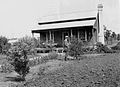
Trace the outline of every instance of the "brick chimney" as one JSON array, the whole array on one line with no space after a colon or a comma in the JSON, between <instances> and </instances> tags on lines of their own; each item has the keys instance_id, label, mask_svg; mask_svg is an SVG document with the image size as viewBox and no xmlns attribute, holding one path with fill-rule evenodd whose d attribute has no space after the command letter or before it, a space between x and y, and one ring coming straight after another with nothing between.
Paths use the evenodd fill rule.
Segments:
<instances>
[{"instance_id":1,"label":"brick chimney","mask_svg":"<svg viewBox=\"0 0 120 87\"><path fill-rule=\"evenodd\" d=\"M104 37L104 33L103 20L103 5L102 4L98 4L98 8L99 20L99 29L98 38L98 42L102 42L100 43L105 44Z\"/></svg>"}]
</instances>

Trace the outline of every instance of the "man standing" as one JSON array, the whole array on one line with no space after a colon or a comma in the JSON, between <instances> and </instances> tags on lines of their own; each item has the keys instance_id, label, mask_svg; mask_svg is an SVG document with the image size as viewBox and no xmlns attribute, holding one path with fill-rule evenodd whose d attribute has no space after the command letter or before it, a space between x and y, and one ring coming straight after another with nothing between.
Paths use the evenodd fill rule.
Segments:
<instances>
[{"instance_id":1,"label":"man standing","mask_svg":"<svg viewBox=\"0 0 120 87\"><path fill-rule=\"evenodd\" d=\"M69 47L70 43L69 37L67 36L65 36L64 44L65 56L65 62L67 60Z\"/></svg>"}]
</instances>

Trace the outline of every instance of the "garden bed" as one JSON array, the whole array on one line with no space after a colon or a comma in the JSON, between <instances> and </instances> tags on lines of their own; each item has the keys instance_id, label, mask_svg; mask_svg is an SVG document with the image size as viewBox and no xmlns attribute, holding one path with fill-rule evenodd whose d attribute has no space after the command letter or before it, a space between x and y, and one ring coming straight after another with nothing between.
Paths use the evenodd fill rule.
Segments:
<instances>
[{"instance_id":1,"label":"garden bed","mask_svg":"<svg viewBox=\"0 0 120 87\"><path fill-rule=\"evenodd\" d=\"M120 54L111 54L99 55L91 54L91 56L96 56L94 57L89 58L90 56L87 58L83 60L78 61L78 60L71 61L67 61L51 60L44 64L39 65L39 67L32 69L31 67L32 72L37 73L35 74L27 77L27 81L22 84L20 84L24 87L37 87L42 86L40 87L45 87L48 85L54 87L54 86L58 87L59 86L63 86L65 87L69 85L69 87L87 87L85 86L94 87L99 87L97 86L105 87L109 87L113 85L113 87L117 87L119 85L120 81L120 80L116 80L119 75L120 71L120 60L119 58Z\"/></svg>"}]
</instances>

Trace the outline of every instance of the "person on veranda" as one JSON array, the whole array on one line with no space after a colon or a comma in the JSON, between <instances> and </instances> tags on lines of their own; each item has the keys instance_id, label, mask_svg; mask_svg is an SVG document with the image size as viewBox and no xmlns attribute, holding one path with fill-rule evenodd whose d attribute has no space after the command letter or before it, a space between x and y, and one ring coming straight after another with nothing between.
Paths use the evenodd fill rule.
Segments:
<instances>
[{"instance_id":1,"label":"person on veranda","mask_svg":"<svg viewBox=\"0 0 120 87\"><path fill-rule=\"evenodd\" d=\"M70 43L69 37L67 36L65 36L64 44L65 56L65 62L67 60L69 47Z\"/></svg>"}]
</instances>

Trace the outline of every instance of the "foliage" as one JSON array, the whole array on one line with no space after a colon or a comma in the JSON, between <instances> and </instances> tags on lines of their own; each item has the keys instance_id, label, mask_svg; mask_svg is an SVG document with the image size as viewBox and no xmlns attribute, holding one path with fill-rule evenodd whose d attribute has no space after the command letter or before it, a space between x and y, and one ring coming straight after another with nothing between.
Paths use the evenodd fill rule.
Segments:
<instances>
[{"instance_id":1,"label":"foliage","mask_svg":"<svg viewBox=\"0 0 120 87\"><path fill-rule=\"evenodd\" d=\"M107 45L104 45L100 42L99 41L96 45L96 52L101 53L113 53L114 51L106 46Z\"/></svg>"},{"instance_id":2,"label":"foliage","mask_svg":"<svg viewBox=\"0 0 120 87\"><path fill-rule=\"evenodd\" d=\"M25 80L25 77L28 72L29 72L29 68L28 63L29 63L28 56L26 55L30 54L32 46L31 45L30 43L29 45L29 41L27 44L27 40L25 43L24 39L22 43L22 39L21 41L14 43L13 45L7 54L8 58L6 59L8 60L10 64L14 66L14 70L20 75L23 80Z\"/></svg>"},{"instance_id":3,"label":"foliage","mask_svg":"<svg viewBox=\"0 0 120 87\"><path fill-rule=\"evenodd\" d=\"M117 34L117 39L119 42L120 38L120 34Z\"/></svg>"},{"instance_id":4,"label":"foliage","mask_svg":"<svg viewBox=\"0 0 120 87\"><path fill-rule=\"evenodd\" d=\"M94 49L94 47L83 47L83 49L82 49L85 54L87 54L96 53Z\"/></svg>"},{"instance_id":5,"label":"foliage","mask_svg":"<svg viewBox=\"0 0 120 87\"><path fill-rule=\"evenodd\" d=\"M112 32L111 36L115 41L117 36L115 32Z\"/></svg>"},{"instance_id":6,"label":"foliage","mask_svg":"<svg viewBox=\"0 0 120 87\"><path fill-rule=\"evenodd\" d=\"M36 39L28 36L26 36L24 37L19 39L18 42L14 43L14 45L19 46L17 47L24 49L22 48L26 48L28 53L26 53L30 55L33 54L34 56L35 52L35 47L37 46L37 42Z\"/></svg>"},{"instance_id":7,"label":"foliage","mask_svg":"<svg viewBox=\"0 0 120 87\"><path fill-rule=\"evenodd\" d=\"M10 72L14 71L14 69L13 64L12 66L9 62L8 64L8 61L6 61L2 63L1 68L1 72L6 73L12 73Z\"/></svg>"},{"instance_id":8,"label":"foliage","mask_svg":"<svg viewBox=\"0 0 120 87\"><path fill-rule=\"evenodd\" d=\"M77 59L79 55L83 54L82 48L83 44L83 42L82 41L77 39L78 38L72 37L70 43L68 50L70 56L72 56L76 58Z\"/></svg>"},{"instance_id":9,"label":"foliage","mask_svg":"<svg viewBox=\"0 0 120 87\"><path fill-rule=\"evenodd\" d=\"M113 58L110 56L102 58L96 58L89 60L78 62L73 62L69 63L61 68L55 69L54 71L52 70L47 71L49 72L45 72L45 68L43 67L41 71L40 69L40 74L36 74L38 75L36 76L24 83L19 86L14 86L17 87L50 87L119 87L120 85L120 62L119 58Z\"/></svg>"},{"instance_id":10,"label":"foliage","mask_svg":"<svg viewBox=\"0 0 120 87\"><path fill-rule=\"evenodd\" d=\"M111 31L110 30L106 30L105 35L104 36L106 41L108 41L110 36L111 36Z\"/></svg>"},{"instance_id":11,"label":"foliage","mask_svg":"<svg viewBox=\"0 0 120 87\"><path fill-rule=\"evenodd\" d=\"M0 53L5 54L7 53L5 52L7 52L11 45L12 44L8 43L8 39L6 37L0 36Z\"/></svg>"},{"instance_id":12,"label":"foliage","mask_svg":"<svg viewBox=\"0 0 120 87\"><path fill-rule=\"evenodd\" d=\"M41 57L32 58L34 59L29 60L29 66L31 67L36 65L41 64L41 58L43 57L39 56Z\"/></svg>"},{"instance_id":13,"label":"foliage","mask_svg":"<svg viewBox=\"0 0 120 87\"><path fill-rule=\"evenodd\" d=\"M58 44L53 47L57 47L55 48L59 47L57 48L62 47L63 47L62 43L58 43Z\"/></svg>"},{"instance_id":14,"label":"foliage","mask_svg":"<svg viewBox=\"0 0 120 87\"><path fill-rule=\"evenodd\" d=\"M41 41L40 40L40 39L33 38L32 41L33 39L35 48L46 48L47 47L46 44L45 44Z\"/></svg>"},{"instance_id":15,"label":"foliage","mask_svg":"<svg viewBox=\"0 0 120 87\"><path fill-rule=\"evenodd\" d=\"M54 52L50 53L48 55L44 56L39 56L34 58L30 60L29 61L29 66L33 66L45 63L49 61L50 60L54 60L58 59L58 54Z\"/></svg>"},{"instance_id":16,"label":"foliage","mask_svg":"<svg viewBox=\"0 0 120 87\"><path fill-rule=\"evenodd\" d=\"M49 61L50 60L57 59L58 58L58 54L54 52L50 53L48 55L41 58L41 63L45 63Z\"/></svg>"},{"instance_id":17,"label":"foliage","mask_svg":"<svg viewBox=\"0 0 120 87\"><path fill-rule=\"evenodd\" d=\"M48 54L49 60L57 59L58 55L56 52L52 52Z\"/></svg>"},{"instance_id":18,"label":"foliage","mask_svg":"<svg viewBox=\"0 0 120 87\"><path fill-rule=\"evenodd\" d=\"M17 47L16 49L15 48L10 50L9 54L8 54L8 60L11 65L14 66L14 69L21 76L22 79L25 80L25 77L27 73L29 73L29 66L28 66L28 62L29 62L28 58L27 58L27 51L25 49L18 49ZM17 50L16 50L17 49Z\"/></svg>"},{"instance_id":19,"label":"foliage","mask_svg":"<svg viewBox=\"0 0 120 87\"><path fill-rule=\"evenodd\" d=\"M111 49L116 50L120 50L120 42L118 42L116 46L111 47Z\"/></svg>"}]
</instances>

